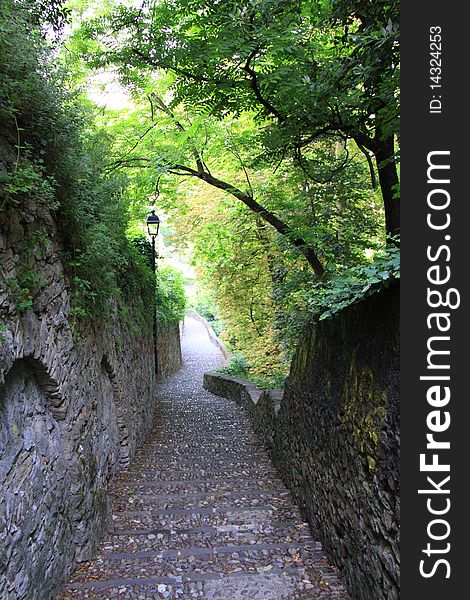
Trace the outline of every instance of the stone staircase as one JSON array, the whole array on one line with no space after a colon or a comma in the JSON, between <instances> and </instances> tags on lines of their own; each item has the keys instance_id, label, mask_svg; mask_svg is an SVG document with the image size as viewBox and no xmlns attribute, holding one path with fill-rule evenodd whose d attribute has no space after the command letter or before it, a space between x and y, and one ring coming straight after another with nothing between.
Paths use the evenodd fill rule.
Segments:
<instances>
[{"instance_id":1,"label":"stone staircase","mask_svg":"<svg viewBox=\"0 0 470 600\"><path fill-rule=\"evenodd\" d=\"M320 544L314 541L289 492L278 478L265 451L253 433L247 418L236 404L212 395L202 389L202 372L218 367L221 361L220 355L207 339L200 323L191 319L186 324L183 345L185 363L183 369L168 382L159 386L160 412L152 438L138 451L131 468L118 474L109 489L112 506L112 524L94 560L80 566L59 595L58 600L77 598L151 598L223 600L350 599L335 570L327 563Z\"/></svg>"}]
</instances>

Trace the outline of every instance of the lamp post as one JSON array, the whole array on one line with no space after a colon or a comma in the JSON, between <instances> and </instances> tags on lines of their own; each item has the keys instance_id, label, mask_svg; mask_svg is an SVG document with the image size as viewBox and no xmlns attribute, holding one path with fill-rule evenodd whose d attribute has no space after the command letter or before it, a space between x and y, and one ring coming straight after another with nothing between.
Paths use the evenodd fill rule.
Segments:
<instances>
[{"instance_id":1,"label":"lamp post","mask_svg":"<svg viewBox=\"0 0 470 600\"><path fill-rule=\"evenodd\" d=\"M151 238L152 242L152 268L154 273L156 273L156 256L155 241L159 231L160 221L159 217L155 214L155 210L152 210L148 216L146 221L148 233Z\"/></svg>"},{"instance_id":2,"label":"lamp post","mask_svg":"<svg viewBox=\"0 0 470 600\"><path fill-rule=\"evenodd\" d=\"M152 269L155 276L155 286L156 284L156 238L159 232L160 220L153 209L148 216L146 221L148 234L151 238L152 246ZM157 341L157 328L156 307L155 307L153 318L154 356L155 354L155 371L158 378L158 364Z\"/></svg>"}]
</instances>

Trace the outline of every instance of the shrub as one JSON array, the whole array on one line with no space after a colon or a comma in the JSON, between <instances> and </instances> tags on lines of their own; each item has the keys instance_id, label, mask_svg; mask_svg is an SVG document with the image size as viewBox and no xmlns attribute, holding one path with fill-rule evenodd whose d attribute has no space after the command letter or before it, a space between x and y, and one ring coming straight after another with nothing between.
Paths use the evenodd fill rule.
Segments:
<instances>
[{"instance_id":1,"label":"shrub","mask_svg":"<svg viewBox=\"0 0 470 600\"><path fill-rule=\"evenodd\" d=\"M155 305L154 285L151 271L125 236L128 217L124 199L127 182L124 177L110 174L105 161L110 152L110 142L107 135L95 125L94 113L89 101L78 92L71 90L72 82L52 58L51 50L44 38L44 30L40 14L57 29L66 15L59 2L48 3L48 10L39 10L43 3L4 0L0 5L0 118L3 125L0 134L12 152L6 159L6 172L1 173L0 210L13 206L21 211L30 203L55 214L64 250L63 260L71 282L72 315L75 321L105 321L110 312L113 296L121 307L120 314L141 325L140 331L150 331L152 320L147 317ZM32 292L34 281L19 281L10 285L20 311L32 308ZM28 262L25 250L20 257L24 264ZM128 310L121 310L124 302Z\"/></svg>"},{"instance_id":2,"label":"shrub","mask_svg":"<svg viewBox=\"0 0 470 600\"><path fill-rule=\"evenodd\" d=\"M184 280L182 275L178 270L171 266L165 266L157 270L156 299L157 320L159 324L168 325L183 320L186 309L187 302L184 285Z\"/></svg>"}]
</instances>

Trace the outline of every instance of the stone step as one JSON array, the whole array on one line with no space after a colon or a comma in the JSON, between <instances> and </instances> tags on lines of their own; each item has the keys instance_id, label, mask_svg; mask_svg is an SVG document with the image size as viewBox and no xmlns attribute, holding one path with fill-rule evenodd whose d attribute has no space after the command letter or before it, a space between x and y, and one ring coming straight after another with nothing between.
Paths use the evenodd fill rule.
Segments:
<instances>
[{"instance_id":1,"label":"stone step","mask_svg":"<svg viewBox=\"0 0 470 600\"><path fill-rule=\"evenodd\" d=\"M151 450L154 448L166 448L171 449L174 447L179 448L187 446L198 449L201 445L204 446L211 447L212 445L216 446L226 447L231 445L235 447L239 444L248 444L252 445L252 440L249 438L242 438L233 435L231 436L222 434L218 436L212 436L208 439L204 438L199 439L190 437L180 438L182 439L176 438L172 440L167 438L163 441L153 443L147 448ZM263 446L258 442L256 445L257 448L262 448Z\"/></svg>"},{"instance_id":2,"label":"stone step","mask_svg":"<svg viewBox=\"0 0 470 600\"><path fill-rule=\"evenodd\" d=\"M195 444L199 441L203 442L209 440L215 443L222 443L227 439L234 443L238 441L256 441L259 446L260 440L255 438L253 432L248 433L244 433L240 430L227 430L221 427L216 427L208 431L204 431L199 428L199 432L194 430L185 435L178 433L178 428L173 431L168 431L167 434L152 441L152 446L154 442L159 443L173 443L178 444L193 443ZM179 426L183 427L185 426L182 422Z\"/></svg>"},{"instance_id":3,"label":"stone step","mask_svg":"<svg viewBox=\"0 0 470 600\"><path fill-rule=\"evenodd\" d=\"M168 455L174 453L178 455L185 454L191 455L203 453L216 453L238 454L242 451L252 454L263 453L267 452L261 444L254 445L250 440L243 441L226 439L224 443L216 444L212 442L203 442L191 445L185 444L176 444L172 446L167 444L156 444L144 449L139 449L135 455L134 460L138 460L142 457L149 455L161 454Z\"/></svg>"},{"instance_id":4,"label":"stone step","mask_svg":"<svg viewBox=\"0 0 470 600\"><path fill-rule=\"evenodd\" d=\"M166 441L167 436L171 440L195 439L202 438L206 436L210 438L219 436L223 434L229 437L232 436L235 438L246 437L251 437L253 434L252 426L248 427L246 425L230 426L229 422L220 422L212 418L210 427L204 421L188 424L185 419L180 419L176 418L170 422L165 430L165 436L158 441ZM188 435L183 435L182 427L190 427ZM233 418L237 421L237 416Z\"/></svg>"},{"instance_id":5,"label":"stone step","mask_svg":"<svg viewBox=\"0 0 470 600\"><path fill-rule=\"evenodd\" d=\"M251 478L277 478L277 475L271 465L260 465L252 464L250 465L243 465L235 467L229 471L226 469L216 469L204 467L197 469L186 466L186 468L154 469L144 469L133 466L126 471L121 471L118 475L120 481L129 483L137 481L153 481L158 480L163 482L180 481L190 481L198 479L210 479L215 481L220 479L229 480L230 478L237 479L244 477Z\"/></svg>"},{"instance_id":6,"label":"stone step","mask_svg":"<svg viewBox=\"0 0 470 600\"><path fill-rule=\"evenodd\" d=\"M224 507L210 508L162 509L158 510L134 511L129 510L112 514L112 529L115 533L132 530L164 530L169 529L173 530L203 527L235 526L248 525L266 526L275 523L284 524L303 523L300 512L295 506L271 508L252 507L248 508L236 506L222 506Z\"/></svg>"},{"instance_id":7,"label":"stone step","mask_svg":"<svg viewBox=\"0 0 470 600\"><path fill-rule=\"evenodd\" d=\"M255 455L251 457L240 457L234 456L232 461L229 458L215 457L211 461L210 457L206 459L197 457L191 458L178 457L173 455L166 458L150 458L134 463L133 470L154 468L157 469L166 469L184 467L191 465L193 469L215 468L220 469L224 468L230 470L237 468L242 468L256 466L269 467L270 463L266 457L260 457Z\"/></svg>"},{"instance_id":8,"label":"stone step","mask_svg":"<svg viewBox=\"0 0 470 600\"><path fill-rule=\"evenodd\" d=\"M267 458L267 454L262 446L255 447L251 444L238 444L234 447L229 442L223 446L215 447L210 444L205 444L201 443L198 447L188 448L184 446L169 448L160 448L156 447L138 451L135 455L134 460L138 462L139 460L156 457L166 458L170 456L189 456L187 457L200 456L208 460L212 456L216 457L223 456L231 457L236 456L244 457L247 456L255 458L259 455Z\"/></svg>"},{"instance_id":9,"label":"stone step","mask_svg":"<svg viewBox=\"0 0 470 600\"><path fill-rule=\"evenodd\" d=\"M175 402L169 403L162 407L159 415L159 423L164 424L169 420L169 416L173 415L178 419L192 419L196 414L203 423L209 429L218 419L223 420L231 427L238 427L249 421L241 408L234 403L223 403L219 397L210 396L207 401L207 396L205 396L188 398L178 398Z\"/></svg>"},{"instance_id":10,"label":"stone step","mask_svg":"<svg viewBox=\"0 0 470 600\"><path fill-rule=\"evenodd\" d=\"M153 425L153 430L157 435L161 432L168 434L176 435L183 438L186 437L185 432L172 427L174 411L165 415L160 415L158 421ZM251 428L247 429L245 419L242 423L238 417L229 421L229 428L233 431L238 431L242 435L249 436L253 433ZM203 433L199 430L190 431L191 435L195 437L201 437L215 427L210 422L206 422Z\"/></svg>"},{"instance_id":11,"label":"stone step","mask_svg":"<svg viewBox=\"0 0 470 600\"><path fill-rule=\"evenodd\" d=\"M170 523L167 529L127 530L120 532L109 532L106 536L103 543L103 550L107 552L134 552L140 550L150 551L175 550L187 547L213 547L255 543L260 539L269 543L311 543L311 535L307 524L291 521L286 523L251 523L236 525L223 525L173 529Z\"/></svg>"},{"instance_id":12,"label":"stone step","mask_svg":"<svg viewBox=\"0 0 470 600\"><path fill-rule=\"evenodd\" d=\"M176 430L175 423L183 422L187 425L191 425L196 424L201 425L201 430L211 430L218 426L223 427L228 430L237 429L250 422L243 413L233 409L237 405L223 404L216 407L194 401L192 401L180 406L176 403L172 406L167 406L161 415L162 421L167 422L170 430Z\"/></svg>"},{"instance_id":13,"label":"stone step","mask_svg":"<svg viewBox=\"0 0 470 600\"><path fill-rule=\"evenodd\" d=\"M105 551L97 556L98 560L101 557L106 560L142 560L157 558L172 558L198 556L203 556L209 559L218 558L214 555L220 556L228 554L232 555L237 554L243 555L246 553L272 551L280 551L296 549L295 552L305 550L313 550L317 551L323 556L321 545L310 540L306 540L302 542L279 542L267 543L267 542L248 544L235 544L218 546L188 547L174 549L146 550L138 550L130 552L111 552Z\"/></svg>"},{"instance_id":14,"label":"stone step","mask_svg":"<svg viewBox=\"0 0 470 600\"><path fill-rule=\"evenodd\" d=\"M208 429L201 425L192 427L187 435L182 434L180 427L185 427L187 423L181 422L174 422L171 428L165 430L165 436L160 437L156 440L151 440L165 443L169 441L177 443L180 442L187 442L210 439L216 441L222 441L227 438L235 440L254 439L254 433L251 429L247 431L246 427L242 428L228 428L224 425L215 425ZM258 443L260 442L258 437Z\"/></svg>"},{"instance_id":15,"label":"stone step","mask_svg":"<svg viewBox=\"0 0 470 600\"><path fill-rule=\"evenodd\" d=\"M272 568L264 571L239 571L225 573L206 571L183 575L170 575L161 577L115 578L104 581L93 580L69 585L57 600L63 600L75 598L121 598L125 600L136 597L145 600L165 598L169 600L185 600L195 598L210 600L326 600L347 600L348 597L337 584L332 592L331 585L337 583L333 575L326 571L309 572L301 568L290 567L285 569Z\"/></svg>"},{"instance_id":16,"label":"stone step","mask_svg":"<svg viewBox=\"0 0 470 600\"><path fill-rule=\"evenodd\" d=\"M156 494L152 493L133 495L111 494L113 511L120 512L131 509L139 511L166 509L189 509L196 512L202 508L217 508L221 505L230 505L242 508L261 507L283 507L292 505L292 499L290 493L284 489L272 492L259 490L225 491L206 493Z\"/></svg>"},{"instance_id":17,"label":"stone step","mask_svg":"<svg viewBox=\"0 0 470 600\"><path fill-rule=\"evenodd\" d=\"M176 500L183 498L204 500L208 497L219 496L265 494L277 495L282 498L290 494L279 480L243 480L237 479L235 484L229 480L220 480L219 482L212 480L196 479L191 482L179 481L175 484L161 481L129 484L122 483L110 486L109 493L117 500L136 500L148 498L152 500L163 498L163 499Z\"/></svg>"},{"instance_id":18,"label":"stone step","mask_svg":"<svg viewBox=\"0 0 470 600\"><path fill-rule=\"evenodd\" d=\"M210 442L223 444L227 439L231 444L242 443L256 443L257 446L261 446L260 440L255 438L253 433L248 434L243 434L239 431L228 431L219 427L209 431L201 431L201 433L192 432L185 436L179 435L176 430L174 433L170 432L162 438L152 441L151 446L159 444L166 444L173 443L177 445L191 444L195 445L199 442L204 443ZM181 427L185 426L181 423Z\"/></svg>"},{"instance_id":19,"label":"stone step","mask_svg":"<svg viewBox=\"0 0 470 600\"><path fill-rule=\"evenodd\" d=\"M202 479L167 481L158 480L146 481L138 480L133 482L129 482L120 478L116 478L112 484L108 488L111 493L120 494L124 497L132 495L149 494L160 494L191 493L198 492L203 493L211 493L234 490L241 491L245 490L250 491L256 490L261 491L279 490L286 491L280 479L274 479L269 477L252 479L234 477L231 479Z\"/></svg>"},{"instance_id":20,"label":"stone step","mask_svg":"<svg viewBox=\"0 0 470 600\"><path fill-rule=\"evenodd\" d=\"M160 414L157 422L154 427L156 434L160 431L177 434L183 437L185 432L177 429L174 425L175 421L186 421L186 417L176 409L167 410ZM243 415L237 414L224 419L224 425L227 430L234 431L238 431L244 435L248 435L252 433L251 427L247 428L246 425L248 422ZM203 422L203 429L195 429L190 431L193 435L197 436L217 428L220 422L220 418L215 418L212 414L211 419L207 417L203 409L198 408L198 405L193 404L196 410L200 410L201 418L201 422Z\"/></svg>"},{"instance_id":21,"label":"stone step","mask_svg":"<svg viewBox=\"0 0 470 600\"><path fill-rule=\"evenodd\" d=\"M242 450L238 453L217 452L211 453L203 449L198 453L190 453L180 452L167 453L157 452L153 453L149 452L145 457L135 457L133 464L136 468L141 467L146 468L150 465L157 465L180 464L183 466L187 464L210 465L217 464L221 465L228 464L232 465L247 464L263 464L267 466L269 463L267 456L260 452L247 452Z\"/></svg>"},{"instance_id":22,"label":"stone step","mask_svg":"<svg viewBox=\"0 0 470 600\"><path fill-rule=\"evenodd\" d=\"M71 580L71 584L84 583L97 576L103 581L116 578L161 577L173 575L189 578L196 569L212 573L221 573L245 571L250 572L273 568L284 569L301 563L304 568L316 572L323 570L335 571L330 569L321 549L316 544L274 544L260 543L255 546L224 546L216 548L190 548L157 552L113 553L99 553L92 564L84 564L75 572Z\"/></svg>"}]
</instances>

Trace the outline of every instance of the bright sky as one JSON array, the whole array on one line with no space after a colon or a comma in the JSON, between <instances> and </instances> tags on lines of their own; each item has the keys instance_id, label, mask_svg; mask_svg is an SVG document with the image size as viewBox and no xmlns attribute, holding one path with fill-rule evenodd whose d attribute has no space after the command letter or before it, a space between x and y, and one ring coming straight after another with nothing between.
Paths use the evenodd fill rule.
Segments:
<instances>
[{"instance_id":1,"label":"bright sky","mask_svg":"<svg viewBox=\"0 0 470 600\"><path fill-rule=\"evenodd\" d=\"M129 95L119 82L116 74L111 71L97 73L89 78L89 83L88 94L89 98L99 106L104 106L112 110L117 110L132 107L132 101Z\"/></svg>"}]
</instances>

